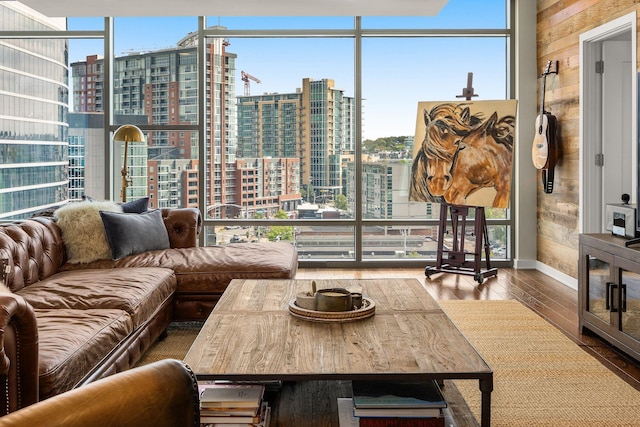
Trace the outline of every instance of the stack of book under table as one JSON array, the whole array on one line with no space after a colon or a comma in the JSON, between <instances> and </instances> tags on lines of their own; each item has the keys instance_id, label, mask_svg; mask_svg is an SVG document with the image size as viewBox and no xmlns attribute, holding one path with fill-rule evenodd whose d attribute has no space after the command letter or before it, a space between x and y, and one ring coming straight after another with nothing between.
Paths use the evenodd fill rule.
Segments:
<instances>
[{"instance_id":1,"label":"stack of book under table","mask_svg":"<svg viewBox=\"0 0 640 427\"><path fill-rule=\"evenodd\" d=\"M200 398L200 425L209 426L239 427L243 426L269 427L270 408L264 398L265 384L207 383L200 382L199 386Z\"/></svg>"},{"instance_id":2,"label":"stack of book under table","mask_svg":"<svg viewBox=\"0 0 640 427\"><path fill-rule=\"evenodd\" d=\"M352 385L353 389L353 415L358 421L359 427L444 427L444 417L443 410L448 406L436 381L415 382L397 381L353 381Z\"/></svg>"}]
</instances>

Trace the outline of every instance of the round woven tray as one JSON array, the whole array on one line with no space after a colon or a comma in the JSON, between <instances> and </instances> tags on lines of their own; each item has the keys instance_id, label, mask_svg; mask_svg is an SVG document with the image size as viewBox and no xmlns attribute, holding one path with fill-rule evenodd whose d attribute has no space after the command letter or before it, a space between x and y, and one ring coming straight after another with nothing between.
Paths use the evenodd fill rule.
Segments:
<instances>
[{"instance_id":1,"label":"round woven tray","mask_svg":"<svg viewBox=\"0 0 640 427\"><path fill-rule=\"evenodd\" d=\"M290 314L297 318L304 320L318 322L335 323L355 321L370 317L375 314L375 302L364 297L361 308L349 311L337 312L330 312L310 310L297 306L295 300L290 301L288 309L289 309Z\"/></svg>"}]
</instances>

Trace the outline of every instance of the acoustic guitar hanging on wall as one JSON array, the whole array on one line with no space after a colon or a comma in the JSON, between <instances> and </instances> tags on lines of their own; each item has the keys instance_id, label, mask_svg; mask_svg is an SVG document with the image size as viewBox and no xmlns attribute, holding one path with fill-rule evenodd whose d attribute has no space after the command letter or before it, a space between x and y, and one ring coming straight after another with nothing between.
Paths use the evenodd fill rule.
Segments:
<instances>
[{"instance_id":1,"label":"acoustic guitar hanging on wall","mask_svg":"<svg viewBox=\"0 0 640 427\"><path fill-rule=\"evenodd\" d=\"M554 168L558 160L557 119L554 115L545 110L544 105L545 101L546 81L546 77L550 74L558 74L558 61L555 62L555 70L551 70L552 61L549 60L542 75L543 81L540 108L540 112L536 119L535 128L535 135L532 148L532 159L535 167L542 170L542 176L543 188L545 193L552 193L553 189L554 173Z\"/></svg>"}]
</instances>

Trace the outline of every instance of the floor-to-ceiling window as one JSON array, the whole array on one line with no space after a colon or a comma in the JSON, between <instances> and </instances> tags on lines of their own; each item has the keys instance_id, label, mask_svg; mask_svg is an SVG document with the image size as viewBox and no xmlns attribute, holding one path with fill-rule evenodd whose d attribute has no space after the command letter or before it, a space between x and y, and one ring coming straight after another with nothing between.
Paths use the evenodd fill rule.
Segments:
<instances>
[{"instance_id":1,"label":"floor-to-ceiling window","mask_svg":"<svg viewBox=\"0 0 640 427\"><path fill-rule=\"evenodd\" d=\"M456 101L473 73L474 99L499 100L510 98L510 21L507 1L475 2L451 0L438 17L388 18L250 18L208 17L206 28L207 39L224 39L235 64L237 111L237 155L234 185L211 187L222 192L231 187L234 193L207 195L207 244L269 239L292 241L298 249L301 262L307 265L419 263L436 258L440 205L409 200L409 190L418 101ZM487 209L488 229L492 259L509 262L511 226L508 209ZM277 162L290 158L298 179L291 187L270 192L274 181L285 182L286 169L282 166L280 175L270 172L267 163ZM225 179L219 167L212 172L221 183ZM470 247L476 242L471 230L467 232Z\"/></svg>"},{"instance_id":2,"label":"floor-to-ceiling window","mask_svg":"<svg viewBox=\"0 0 640 427\"><path fill-rule=\"evenodd\" d=\"M129 147L129 181L127 200L132 200L143 196L149 197L149 208L198 207L197 181L199 173L198 140L199 130L198 101L201 96L198 89L198 17L115 17L113 21L113 47L114 55L111 60L112 74L112 130L121 125L134 124L146 133L146 142ZM122 166L122 155L115 155L115 171ZM118 193L120 186L114 181ZM114 151L122 148L115 146Z\"/></svg>"},{"instance_id":3,"label":"floor-to-ceiling window","mask_svg":"<svg viewBox=\"0 0 640 427\"><path fill-rule=\"evenodd\" d=\"M78 134L69 140L70 200L83 193L95 198L119 198L123 148L107 136L122 124L136 124L146 133L145 144L129 146L128 200L146 195L152 208L198 206L205 217L204 245L265 240L293 242L303 263L320 265L419 264L435 258L439 205L409 200L409 184L419 102L455 100L467 84L468 73L473 73L473 85L479 99L510 99L511 26L508 0L485 1L450 0L437 17L135 17L88 20L68 19L69 54L69 112L73 115L69 131ZM509 263L511 226L508 209L487 211L492 258ZM94 40L96 30L104 31L104 39ZM93 152L83 139L95 140ZM76 157L84 150L84 167ZM89 167L96 158L102 164Z\"/></svg>"}]
</instances>

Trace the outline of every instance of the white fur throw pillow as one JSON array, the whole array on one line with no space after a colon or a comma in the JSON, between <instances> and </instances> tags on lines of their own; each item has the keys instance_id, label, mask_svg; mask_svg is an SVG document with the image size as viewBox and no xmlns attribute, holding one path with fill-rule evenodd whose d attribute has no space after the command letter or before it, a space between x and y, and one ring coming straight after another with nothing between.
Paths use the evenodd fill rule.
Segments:
<instances>
[{"instance_id":1,"label":"white fur throw pillow","mask_svg":"<svg viewBox=\"0 0 640 427\"><path fill-rule=\"evenodd\" d=\"M97 202L84 201L75 203L70 203L55 211L55 216L62 233L62 238L67 252L68 262L73 263L88 263L98 259L111 259L111 251L107 239L100 211L122 212L122 207L116 203L111 201Z\"/></svg>"}]
</instances>

